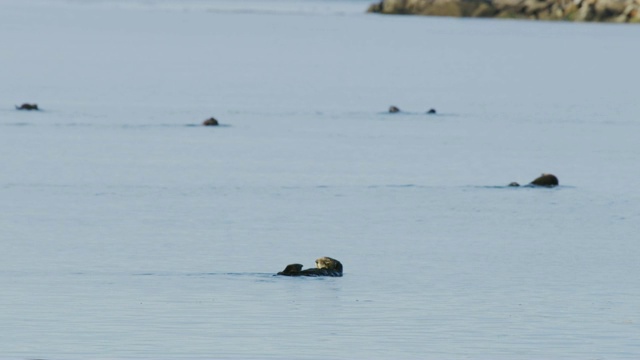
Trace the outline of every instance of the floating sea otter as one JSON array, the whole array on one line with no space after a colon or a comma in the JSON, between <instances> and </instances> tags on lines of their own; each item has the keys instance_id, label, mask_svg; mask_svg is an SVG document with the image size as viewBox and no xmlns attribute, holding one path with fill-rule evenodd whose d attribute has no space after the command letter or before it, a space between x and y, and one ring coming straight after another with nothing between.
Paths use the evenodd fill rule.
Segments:
<instances>
[{"instance_id":1,"label":"floating sea otter","mask_svg":"<svg viewBox=\"0 0 640 360\"><path fill-rule=\"evenodd\" d=\"M215 118L211 117L203 122L203 125L206 126L218 126L219 124L217 120Z\"/></svg>"},{"instance_id":2,"label":"floating sea otter","mask_svg":"<svg viewBox=\"0 0 640 360\"><path fill-rule=\"evenodd\" d=\"M554 187L559 185L559 183L558 179L555 175L551 174L543 173L541 176L533 180L529 185L531 186ZM520 186L517 182L513 182L508 185L509 186L516 186L514 187Z\"/></svg>"},{"instance_id":3,"label":"floating sea otter","mask_svg":"<svg viewBox=\"0 0 640 360\"><path fill-rule=\"evenodd\" d=\"M39 110L38 105L36 104L23 103L21 106L15 106L17 110Z\"/></svg>"},{"instance_id":4,"label":"floating sea otter","mask_svg":"<svg viewBox=\"0 0 640 360\"><path fill-rule=\"evenodd\" d=\"M343 267L339 261L329 257L323 257L316 260L316 268L311 268L302 270L303 264L293 264L287 265L283 271L277 273L277 275L290 276L321 276L342 277Z\"/></svg>"}]
</instances>

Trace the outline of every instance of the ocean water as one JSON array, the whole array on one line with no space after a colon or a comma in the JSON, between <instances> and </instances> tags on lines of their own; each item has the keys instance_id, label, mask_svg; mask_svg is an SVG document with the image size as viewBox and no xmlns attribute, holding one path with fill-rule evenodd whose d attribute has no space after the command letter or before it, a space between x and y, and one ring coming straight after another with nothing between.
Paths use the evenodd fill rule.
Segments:
<instances>
[{"instance_id":1,"label":"ocean water","mask_svg":"<svg viewBox=\"0 0 640 360\"><path fill-rule=\"evenodd\" d=\"M171 358L260 359L636 359L640 357L640 188L639 93L637 84L640 26L366 15L368 1L276 0L230 1L3 0L0 4L0 214L0 359ZM299 262L310 268L321 255L339 259L346 269L342 278L293 278L273 276L288 264ZM506 187L511 180L525 184L544 172L556 173L561 185L551 189ZM14 105L36 101L41 112L15 111ZM198 126L212 115L222 123L219 127ZM390 104L402 108L401 114L386 113Z\"/></svg>"}]
</instances>

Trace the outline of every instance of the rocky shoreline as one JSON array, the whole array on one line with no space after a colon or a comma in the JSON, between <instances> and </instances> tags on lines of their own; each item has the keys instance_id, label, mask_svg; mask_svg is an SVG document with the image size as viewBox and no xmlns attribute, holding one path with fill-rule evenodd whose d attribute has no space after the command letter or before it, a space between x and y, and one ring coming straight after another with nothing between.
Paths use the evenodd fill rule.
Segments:
<instances>
[{"instance_id":1,"label":"rocky shoreline","mask_svg":"<svg viewBox=\"0 0 640 360\"><path fill-rule=\"evenodd\" d=\"M640 0L384 0L369 7L368 12L388 14L407 14L436 16L501 18L551 20L584 21L626 23L640 23Z\"/></svg>"}]
</instances>

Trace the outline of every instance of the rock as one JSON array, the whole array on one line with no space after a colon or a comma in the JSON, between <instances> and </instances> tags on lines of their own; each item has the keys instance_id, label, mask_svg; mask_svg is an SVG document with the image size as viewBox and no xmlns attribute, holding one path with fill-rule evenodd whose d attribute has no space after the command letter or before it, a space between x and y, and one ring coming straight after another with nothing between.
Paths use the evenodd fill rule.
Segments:
<instances>
[{"instance_id":1,"label":"rock","mask_svg":"<svg viewBox=\"0 0 640 360\"><path fill-rule=\"evenodd\" d=\"M575 21L591 21L596 20L596 16L594 6L595 8L595 0L582 0L579 8L576 14Z\"/></svg>"},{"instance_id":2,"label":"rock","mask_svg":"<svg viewBox=\"0 0 640 360\"><path fill-rule=\"evenodd\" d=\"M426 112L428 113L426 114L436 114L436 110L433 108L432 108Z\"/></svg>"},{"instance_id":3,"label":"rock","mask_svg":"<svg viewBox=\"0 0 640 360\"><path fill-rule=\"evenodd\" d=\"M598 0L594 5L593 9L595 14L596 20L601 21L615 21L620 15L624 15L624 13L628 5L625 2L617 0Z\"/></svg>"},{"instance_id":4,"label":"rock","mask_svg":"<svg viewBox=\"0 0 640 360\"><path fill-rule=\"evenodd\" d=\"M578 5L577 3L572 1L567 6L563 7L559 7L556 14L558 15L557 18L565 20L573 21L576 19L578 10Z\"/></svg>"},{"instance_id":5,"label":"rock","mask_svg":"<svg viewBox=\"0 0 640 360\"><path fill-rule=\"evenodd\" d=\"M552 3L544 0L540 1L541 0L525 0L523 4L524 8L523 12L529 16L538 16L538 14L546 10L552 6Z\"/></svg>"},{"instance_id":6,"label":"rock","mask_svg":"<svg viewBox=\"0 0 640 360\"><path fill-rule=\"evenodd\" d=\"M478 17L482 18L489 17L494 17L498 12L498 10L494 7L486 3L482 2L481 2L471 15L471 17Z\"/></svg>"},{"instance_id":7,"label":"rock","mask_svg":"<svg viewBox=\"0 0 640 360\"><path fill-rule=\"evenodd\" d=\"M283 271L277 273L277 275L288 276L320 276L341 277L343 272L343 266L339 261L329 257L323 257L316 260L316 268L311 268L302 270L303 264L288 264Z\"/></svg>"},{"instance_id":8,"label":"rock","mask_svg":"<svg viewBox=\"0 0 640 360\"><path fill-rule=\"evenodd\" d=\"M512 182L508 184L508 186L513 187L519 187L520 185L520 184L516 182Z\"/></svg>"},{"instance_id":9,"label":"rock","mask_svg":"<svg viewBox=\"0 0 640 360\"><path fill-rule=\"evenodd\" d=\"M381 8L383 13L396 13L401 9L407 7L407 0L387 0L381 2Z\"/></svg>"},{"instance_id":10,"label":"rock","mask_svg":"<svg viewBox=\"0 0 640 360\"><path fill-rule=\"evenodd\" d=\"M378 13L382 12L382 3L373 3L375 4L371 4L368 9L367 12L374 13Z\"/></svg>"},{"instance_id":11,"label":"rock","mask_svg":"<svg viewBox=\"0 0 640 360\"><path fill-rule=\"evenodd\" d=\"M465 15L463 6L466 5L461 1L437 0L432 2L431 7L427 7L422 10L422 13L426 15L439 16L460 17Z\"/></svg>"},{"instance_id":12,"label":"rock","mask_svg":"<svg viewBox=\"0 0 640 360\"><path fill-rule=\"evenodd\" d=\"M21 106L15 106L17 110L39 110L38 105L36 104L23 103Z\"/></svg>"},{"instance_id":13,"label":"rock","mask_svg":"<svg viewBox=\"0 0 640 360\"><path fill-rule=\"evenodd\" d=\"M535 179L530 183L531 185L549 187L553 187L559 185L559 182L556 176L552 174L545 174L547 173L543 174L539 177Z\"/></svg>"},{"instance_id":14,"label":"rock","mask_svg":"<svg viewBox=\"0 0 640 360\"><path fill-rule=\"evenodd\" d=\"M630 22L640 22L640 3L639 3L635 5L630 5L626 11L625 9L625 12Z\"/></svg>"},{"instance_id":15,"label":"rock","mask_svg":"<svg viewBox=\"0 0 640 360\"><path fill-rule=\"evenodd\" d=\"M388 14L409 14L439 16L472 17L519 18L526 19L557 20L615 22L640 22L640 3L636 0L383 0L378 3L372 4L367 11Z\"/></svg>"},{"instance_id":16,"label":"rock","mask_svg":"<svg viewBox=\"0 0 640 360\"><path fill-rule=\"evenodd\" d=\"M215 118L211 117L203 122L203 125L206 126L218 126L219 124L217 120Z\"/></svg>"},{"instance_id":17,"label":"rock","mask_svg":"<svg viewBox=\"0 0 640 360\"><path fill-rule=\"evenodd\" d=\"M398 107L394 106L390 106L388 112L391 113L395 113L400 112L400 109Z\"/></svg>"}]
</instances>

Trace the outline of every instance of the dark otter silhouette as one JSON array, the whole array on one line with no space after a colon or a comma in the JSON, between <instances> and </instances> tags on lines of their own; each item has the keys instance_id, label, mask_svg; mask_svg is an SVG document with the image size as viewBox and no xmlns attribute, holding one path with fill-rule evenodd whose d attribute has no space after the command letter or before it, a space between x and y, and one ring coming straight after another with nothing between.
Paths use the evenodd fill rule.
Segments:
<instances>
[{"instance_id":1,"label":"dark otter silhouette","mask_svg":"<svg viewBox=\"0 0 640 360\"><path fill-rule=\"evenodd\" d=\"M316 260L316 268L311 268L302 270L303 264L290 264L282 271L277 273L277 275L290 276L319 276L342 277L343 267L339 261L329 257L323 257Z\"/></svg>"},{"instance_id":2,"label":"dark otter silhouette","mask_svg":"<svg viewBox=\"0 0 640 360\"><path fill-rule=\"evenodd\" d=\"M38 105L36 104L23 103L21 106L15 106L17 110L39 110Z\"/></svg>"},{"instance_id":3,"label":"dark otter silhouette","mask_svg":"<svg viewBox=\"0 0 640 360\"><path fill-rule=\"evenodd\" d=\"M559 185L559 183L558 179L555 175L551 174L543 173L542 175L532 181L528 186L554 187ZM508 186L512 187L516 187L520 186L520 184L516 182L511 182Z\"/></svg>"},{"instance_id":4,"label":"dark otter silhouette","mask_svg":"<svg viewBox=\"0 0 640 360\"><path fill-rule=\"evenodd\" d=\"M218 126L219 124L217 120L215 118L211 117L203 122L203 125L206 126Z\"/></svg>"},{"instance_id":5,"label":"dark otter silhouette","mask_svg":"<svg viewBox=\"0 0 640 360\"><path fill-rule=\"evenodd\" d=\"M556 176L552 174L548 174L544 173L539 177L533 180L530 184L532 185L549 187L553 187L559 185L559 182Z\"/></svg>"},{"instance_id":6,"label":"dark otter silhouette","mask_svg":"<svg viewBox=\"0 0 640 360\"><path fill-rule=\"evenodd\" d=\"M400 109L398 107L394 106L390 106L389 111L389 113L395 113L400 112Z\"/></svg>"},{"instance_id":7,"label":"dark otter silhouette","mask_svg":"<svg viewBox=\"0 0 640 360\"><path fill-rule=\"evenodd\" d=\"M428 113L426 114L436 114L436 110L433 108L432 108L426 112Z\"/></svg>"}]
</instances>

